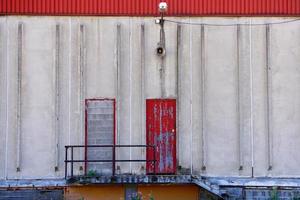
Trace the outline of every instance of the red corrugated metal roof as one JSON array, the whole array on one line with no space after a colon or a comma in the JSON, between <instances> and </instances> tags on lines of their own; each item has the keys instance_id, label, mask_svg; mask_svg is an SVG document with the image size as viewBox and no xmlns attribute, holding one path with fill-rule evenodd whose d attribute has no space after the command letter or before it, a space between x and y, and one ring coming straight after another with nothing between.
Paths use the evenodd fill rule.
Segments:
<instances>
[{"instance_id":1,"label":"red corrugated metal roof","mask_svg":"<svg viewBox=\"0 0 300 200\"><path fill-rule=\"evenodd\" d=\"M157 7L160 0L0 0L0 14L5 15L92 15L133 16L154 16L158 15ZM177 16L211 16L216 15L239 16L251 15L260 16L278 15L285 16L293 16L300 15L300 0L165 0L168 4L168 15Z\"/></svg>"}]
</instances>

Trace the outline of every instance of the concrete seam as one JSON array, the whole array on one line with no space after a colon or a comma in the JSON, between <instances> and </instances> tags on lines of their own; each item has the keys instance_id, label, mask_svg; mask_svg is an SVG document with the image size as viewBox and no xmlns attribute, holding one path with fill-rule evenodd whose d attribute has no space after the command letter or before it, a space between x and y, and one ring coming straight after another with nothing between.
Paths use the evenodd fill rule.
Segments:
<instances>
[{"instance_id":1,"label":"concrete seam","mask_svg":"<svg viewBox=\"0 0 300 200\"><path fill-rule=\"evenodd\" d=\"M267 81L267 131L268 151L268 169L269 171L272 170L273 166L273 154L272 156L273 150L273 142L272 123L272 72L270 64L270 54L271 56L270 47L270 43L271 39L270 32L270 27L268 24L266 27L266 69L267 77L266 75Z\"/></svg>"},{"instance_id":2,"label":"concrete seam","mask_svg":"<svg viewBox=\"0 0 300 200\"><path fill-rule=\"evenodd\" d=\"M242 121L241 110L241 105L240 100L241 102L240 91L240 49L240 33L241 35L240 25L237 25L236 28L236 37L237 35L236 41L237 55L236 53L237 58L236 62L237 66L237 75L236 73L237 83L236 81L237 86L236 90L237 94L236 99L237 99L237 103L236 107L237 111L237 125L239 144L239 171L243 170L244 161L243 158L244 154L243 149L243 129L241 121Z\"/></svg>"},{"instance_id":3,"label":"concrete seam","mask_svg":"<svg viewBox=\"0 0 300 200\"><path fill-rule=\"evenodd\" d=\"M6 79L5 77L6 85L6 122L6 131L5 129L6 134L5 153L5 178L7 181L8 177L8 149L9 137L8 139L9 133L9 120L8 118L9 114L8 110L9 104L9 78L8 80L9 74L9 46L10 42L9 35L9 29L7 26L8 22L8 18L6 18L6 39L7 37L6 44L6 67L5 65L6 71Z\"/></svg>"},{"instance_id":4,"label":"concrete seam","mask_svg":"<svg viewBox=\"0 0 300 200\"><path fill-rule=\"evenodd\" d=\"M85 136L85 118L84 114L85 112L85 108L84 104L86 93L86 71L85 73L86 67L86 40L85 42L86 36L86 29L85 25L81 24L80 27L80 33L79 31L80 37L79 36L80 43L79 52L80 56L79 57L80 61L79 65L80 75L80 81L79 79L80 87L80 106L79 104L80 112L80 144L84 144ZM81 155L83 155L83 149L81 149L80 154Z\"/></svg>"},{"instance_id":5,"label":"concrete seam","mask_svg":"<svg viewBox=\"0 0 300 200\"><path fill-rule=\"evenodd\" d=\"M180 76L181 52L181 32L182 26L178 24L177 27L177 39L176 64L176 101L177 99L176 106L176 140L178 145L176 145L177 165L178 165L180 157L179 154L179 120L180 96L181 87L180 80Z\"/></svg>"},{"instance_id":6,"label":"concrete seam","mask_svg":"<svg viewBox=\"0 0 300 200\"><path fill-rule=\"evenodd\" d=\"M251 144L251 159L252 177L254 176L253 172L254 168L254 140L253 123L253 74L252 57L252 24L252 20L250 17L249 35L249 39L250 57L249 62L250 80L250 126Z\"/></svg>"},{"instance_id":7,"label":"concrete seam","mask_svg":"<svg viewBox=\"0 0 300 200\"><path fill-rule=\"evenodd\" d=\"M100 64L101 60L100 61L101 49L101 43L100 45L101 37L101 31L100 33L99 28L100 24L99 26L99 20L97 20L96 33L96 42L95 40L96 44L96 53L97 57L96 59L96 63Z\"/></svg>"},{"instance_id":8,"label":"concrete seam","mask_svg":"<svg viewBox=\"0 0 300 200\"><path fill-rule=\"evenodd\" d=\"M56 172L58 170L59 160L59 137L58 139L60 128L60 68L59 64L60 62L59 58L60 52L60 25L58 24L56 24L55 29L55 68L54 66L55 72L55 97L54 101L55 100L54 122L55 140L54 138L55 145L54 150L55 148L55 164L54 168Z\"/></svg>"},{"instance_id":9,"label":"concrete seam","mask_svg":"<svg viewBox=\"0 0 300 200\"><path fill-rule=\"evenodd\" d=\"M145 98L145 92L146 86L145 75L146 77L145 70L145 25L143 24L141 24L141 45L141 55L140 53L141 59L141 117L142 121L141 132L141 140L140 144L146 144L146 132L145 134L146 128L145 130L146 123L146 119ZM142 150L142 155L141 153L142 158L145 157L145 152L144 154Z\"/></svg>"},{"instance_id":10,"label":"concrete seam","mask_svg":"<svg viewBox=\"0 0 300 200\"><path fill-rule=\"evenodd\" d=\"M116 92L117 110L116 115L117 121L116 126L116 136L117 144L120 144L120 130L119 132L120 124L120 83L120 61L121 57L120 56L121 52L120 51L121 44L120 46L121 38L121 24L117 24L116 31L116 37L115 56L116 74ZM117 153L117 156L116 154L117 158L121 150L118 149L116 153Z\"/></svg>"},{"instance_id":11,"label":"concrete seam","mask_svg":"<svg viewBox=\"0 0 300 200\"><path fill-rule=\"evenodd\" d=\"M17 157L16 170L17 172L21 170L21 151L22 153L21 146L21 138L22 132L21 134L22 128L22 88L21 90L22 84L22 68L23 62L22 64L23 58L23 30L24 28L22 23L19 23L18 26L18 38L17 65Z\"/></svg>"},{"instance_id":12,"label":"concrete seam","mask_svg":"<svg viewBox=\"0 0 300 200\"><path fill-rule=\"evenodd\" d=\"M201 125L202 131L201 129L202 136L201 134L202 140L201 139L202 143L201 145L202 147L202 152L201 150L202 156L202 171L205 171L206 169L206 164L207 166L206 159L207 150L206 147L206 126L205 128L206 122L206 69L205 62L206 64L205 55L205 27L203 24L201 27L201 61L200 65L201 69L201 120Z\"/></svg>"},{"instance_id":13,"label":"concrete seam","mask_svg":"<svg viewBox=\"0 0 300 200\"><path fill-rule=\"evenodd\" d=\"M192 39L193 35L192 30L192 26L189 26L189 53L190 71L190 84L191 82L190 89L190 126L191 130L190 135L190 174L193 174L193 64L192 60L193 50L192 52L193 44ZM189 22L191 22L191 18L189 18Z\"/></svg>"},{"instance_id":14,"label":"concrete seam","mask_svg":"<svg viewBox=\"0 0 300 200\"><path fill-rule=\"evenodd\" d=\"M132 19L129 19L129 46L130 44L129 51L129 143L131 146L132 142L132 66L133 68L132 63ZM130 173L132 173L132 162L129 163ZM132 157L132 150L130 147L130 161Z\"/></svg>"},{"instance_id":15,"label":"concrete seam","mask_svg":"<svg viewBox=\"0 0 300 200\"><path fill-rule=\"evenodd\" d=\"M72 91L71 93L72 86L71 88L72 80L72 47L72 22L70 17L69 22L69 55L69 63L68 71L69 77L68 94L68 104L69 108L68 113L68 121L69 119L68 126L68 143L70 146L71 142L71 103L72 97L71 99Z\"/></svg>"}]
</instances>

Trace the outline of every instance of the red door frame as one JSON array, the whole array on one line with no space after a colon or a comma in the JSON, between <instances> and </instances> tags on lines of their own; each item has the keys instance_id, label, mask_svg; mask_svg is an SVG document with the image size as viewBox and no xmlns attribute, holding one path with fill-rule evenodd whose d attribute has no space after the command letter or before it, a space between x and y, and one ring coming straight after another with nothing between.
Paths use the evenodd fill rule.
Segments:
<instances>
[{"instance_id":1,"label":"red door frame","mask_svg":"<svg viewBox=\"0 0 300 200\"><path fill-rule=\"evenodd\" d=\"M177 149L176 140L176 117L177 112L176 109L176 103L177 105L176 99L160 99L157 98L153 99L146 99L146 142L147 146L151 141L149 141L149 129L148 124L150 123L149 121L149 117L148 117L150 114L148 110L148 102L154 101L161 102L171 102L175 103L174 110L174 116L173 120L174 126L174 132L172 131L174 134L174 148L172 152L173 162L173 171L169 173L160 173L163 174L175 174L176 172L176 163L177 165L176 158L176 147ZM154 173L152 172L151 171L151 164L152 163L148 162L146 164L146 170L148 174ZM152 160L153 155L150 153L148 153L148 151L151 151L151 149L148 149L147 153L146 154L146 159L148 160ZM159 162L156 162L156 166L154 167L158 167ZM155 169L156 173L159 174L159 170ZM156 149L155 152L156 153L157 153ZM158 158L158 156L155 157Z\"/></svg>"},{"instance_id":2,"label":"red door frame","mask_svg":"<svg viewBox=\"0 0 300 200\"><path fill-rule=\"evenodd\" d=\"M115 145L116 141L116 100L113 98L93 98L91 99L85 99L85 156L84 154L85 158L84 166L85 176L87 173L87 147L86 147L88 144L88 127L87 110L87 105L89 101L112 101L113 103L113 127L114 125L113 132L113 145ZM114 154L115 148L113 148L113 154L112 171L116 170L115 169L115 161L114 163L115 157L115 152Z\"/></svg>"}]
</instances>

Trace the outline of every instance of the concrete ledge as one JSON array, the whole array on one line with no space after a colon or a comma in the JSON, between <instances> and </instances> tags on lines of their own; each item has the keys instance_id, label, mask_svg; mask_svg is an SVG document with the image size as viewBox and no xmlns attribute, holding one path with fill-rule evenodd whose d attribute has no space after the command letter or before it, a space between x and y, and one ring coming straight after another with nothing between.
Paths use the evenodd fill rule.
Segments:
<instances>
[{"instance_id":1,"label":"concrete ledge","mask_svg":"<svg viewBox=\"0 0 300 200\"><path fill-rule=\"evenodd\" d=\"M151 175L117 175L115 176L96 176L92 177L86 176L78 176L71 178L67 179L67 183L68 185L85 184L157 184L192 184L192 177L189 175L155 175L157 176Z\"/></svg>"},{"instance_id":2,"label":"concrete ledge","mask_svg":"<svg viewBox=\"0 0 300 200\"><path fill-rule=\"evenodd\" d=\"M12 179L10 180L0 180L0 189L3 188L7 189L8 188L36 188L43 187L41 188L50 187L65 187L66 185L66 180L64 179L24 179L20 180L16 179Z\"/></svg>"},{"instance_id":3,"label":"concrete ledge","mask_svg":"<svg viewBox=\"0 0 300 200\"><path fill-rule=\"evenodd\" d=\"M228 177L206 177L207 180L213 185L217 185L221 187L223 186L240 187L299 187L300 189L300 178L276 178L272 177L248 178Z\"/></svg>"}]
</instances>

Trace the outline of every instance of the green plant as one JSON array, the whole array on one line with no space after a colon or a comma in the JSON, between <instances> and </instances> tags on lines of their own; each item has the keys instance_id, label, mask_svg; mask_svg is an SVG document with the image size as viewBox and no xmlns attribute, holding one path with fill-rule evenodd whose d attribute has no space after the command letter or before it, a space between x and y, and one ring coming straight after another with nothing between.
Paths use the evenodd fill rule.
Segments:
<instances>
[{"instance_id":1,"label":"green plant","mask_svg":"<svg viewBox=\"0 0 300 200\"><path fill-rule=\"evenodd\" d=\"M140 192L134 194L132 194L131 199L132 200L144 200L142 199L146 200L147 199L143 198L143 194ZM152 194L151 192L149 195L149 200L155 200L153 195Z\"/></svg>"},{"instance_id":2,"label":"green plant","mask_svg":"<svg viewBox=\"0 0 300 200\"><path fill-rule=\"evenodd\" d=\"M95 170L89 170L87 174L88 177L93 177L97 176L97 171Z\"/></svg>"},{"instance_id":3,"label":"green plant","mask_svg":"<svg viewBox=\"0 0 300 200\"><path fill-rule=\"evenodd\" d=\"M154 200L154 197L152 193L149 195L149 200Z\"/></svg>"},{"instance_id":4,"label":"green plant","mask_svg":"<svg viewBox=\"0 0 300 200\"><path fill-rule=\"evenodd\" d=\"M271 194L271 200L279 200L278 192L276 187L273 187Z\"/></svg>"},{"instance_id":5,"label":"green plant","mask_svg":"<svg viewBox=\"0 0 300 200\"><path fill-rule=\"evenodd\" d=\"M132 200L142 200L143 198L142 193L139 192L137 193L132 194L131 199Z\"/></svg>"}]
</instances>

